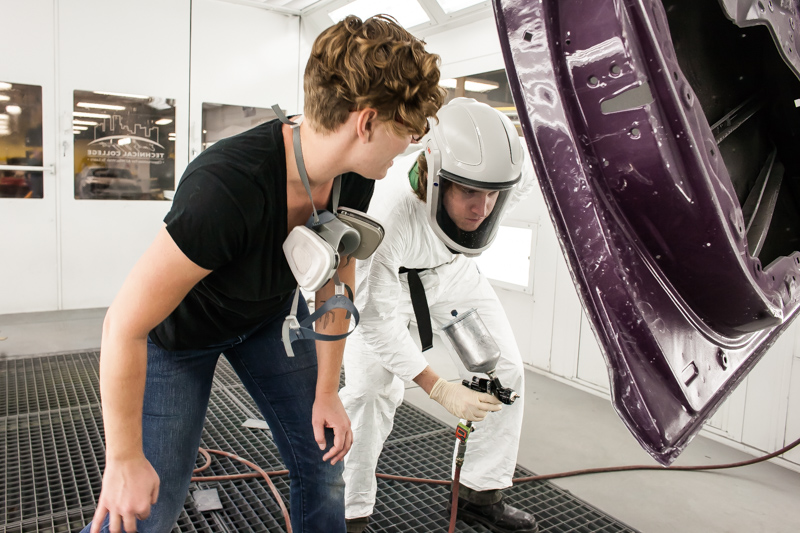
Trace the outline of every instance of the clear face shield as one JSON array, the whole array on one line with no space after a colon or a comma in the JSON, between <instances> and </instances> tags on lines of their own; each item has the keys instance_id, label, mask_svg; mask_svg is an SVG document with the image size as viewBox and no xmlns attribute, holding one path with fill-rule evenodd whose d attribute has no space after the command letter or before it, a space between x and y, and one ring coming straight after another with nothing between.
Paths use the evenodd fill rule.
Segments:
<instances>
[{"instance_id":1,"label":"clear face shield","mask_svg":"<svg viewBox=\"0 0 800 533\"><path fill-rule=\"evenodd\" d=\"M425 139L424 155L427 168L427 208L429 224L434 232L451 251L470 256L477 256L490 246L496 234L514 188L521 178L523 155L522 147L515 129L508 117L487 105L468 98L456 98L439 110L438 119Z\"/></svg>"},{"instance_id":2,"label":"clear face shield","mask_svg":"<svg viewBox=\"0 0 800 533\"><path fill-rule=\"evenodd\" d=\"M499 229L501 216L513 186L505 185L498 187L488 188L486 183L477 184L440 170L438 181L434 184L433 205L436 223L449 240L457 246L454 250L469 255L478 255L492 243Z\"/></svg>"}]
</instances>

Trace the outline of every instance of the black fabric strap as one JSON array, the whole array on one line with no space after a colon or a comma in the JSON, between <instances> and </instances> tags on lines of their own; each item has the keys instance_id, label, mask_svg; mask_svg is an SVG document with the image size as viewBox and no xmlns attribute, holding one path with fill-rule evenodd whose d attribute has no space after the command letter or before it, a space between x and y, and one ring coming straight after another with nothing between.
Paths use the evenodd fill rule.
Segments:
<instances>
[{"instance_id":1,"label":"black fabric strap","mask_svg":"<svg viewBox=\"0 0 800 533\"><path fill-rule=\"evenodd\" d=\"M433 335L430 314L424 287L418 273L428 269L409 269L404 267L400 267L399 274L407 273L410 293L413 308L416 318L420 340L423 352L432 348Z\"/></svg>"}]
</instances>

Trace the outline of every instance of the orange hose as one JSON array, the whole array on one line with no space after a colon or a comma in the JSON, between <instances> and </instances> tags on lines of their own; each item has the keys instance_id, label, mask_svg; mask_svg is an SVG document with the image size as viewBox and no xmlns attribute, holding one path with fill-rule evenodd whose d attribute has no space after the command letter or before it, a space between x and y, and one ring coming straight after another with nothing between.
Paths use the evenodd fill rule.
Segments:
<instances>
[{"instance_id":1,"label":"orange hose","mask_svg":"<svg viewBox=\"0 0 800 533\"><path fill-rule=\"evenodd\" d=\"M676 466L664 467L657 465L634 465L598 468L576 470L565 472L516 478L511 481L515 484L534 481L542 481L598 473L644 470L667 471L697 471L725 469L746 466L763 462L781 455L794 448L800 444L800 438L786 446L767 455L743 461L723 464L688 466ZM261 477L266 480L283 514L288 533L292 533L289 514L277 489L269 477L288 474L288 470L282 470L267 472L256 465L233 454L217 450L206 450L199 447L199 451L206 459L205 464L192 472L197 473L204 471L210 464L211 459L209 453L221 455L240 461L256 471L251 473L220 476L202 476L192 477L190 481L216 481L253 478ZM454 477L452 481L410 477L376 473L376 477L389 480L440 485L452 485L452 495L450 526L449 532L454 532L456 516L459 480L460 476L460 466L456 466Z\"/></svg>"},{"instance_id":2,"label":"orange hose","mask_svg":"<svg viewBox=\"0 0 800 533\"><path fill-rule=\"evenodd\" d=\"M210 463L210 457L209 453L225 456L238 461L246 465L254 470L258 473L232 475L226 476L204 476L192 477L191 481L229 480L232 479L243 479L246 477L258 477L259 474L267 483L272 493L282 512L285 522L287 533L292 533L292 529L289 515L282 498L280 494L269 476L272 475L278 475L289 472L287 470L268 473L253 463L236 455L227 452L216 450L207 450L199 448L200 453L204 455L207 459L206 464L192 472L198 473L206 469Z\"/></svg>"},{"instance_id":3,"label":"orange hose","mask_svg":"<svg viewBox=\"0 0 800 533\"><path fill-rule=\"evenodd\" d=\"M458 494L461 466L457 464L455 471L454 478L452 482L452 495L450 515L449 533L454 533L457 519Z\"/></svg>"}]
</instances>

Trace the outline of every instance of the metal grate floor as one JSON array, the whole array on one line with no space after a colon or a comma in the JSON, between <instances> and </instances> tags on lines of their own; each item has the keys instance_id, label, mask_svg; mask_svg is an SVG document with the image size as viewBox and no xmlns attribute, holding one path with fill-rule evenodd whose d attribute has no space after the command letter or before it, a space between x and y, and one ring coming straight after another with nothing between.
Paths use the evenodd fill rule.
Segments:
<instances>
[{"instance_id":1,"label":"metal grate floor","mask_svg":"<svg viewBox=\"0 0 800 533\"><path fill-rule=\"evenodd\" d=\"M104 464L103 430L98 387L98 352L83 352L0 362L0 533L77 532L91 519L99 495ZM216 373L201 444L204 448L224 450L248 459L268 471L285 468L268 431L241 426L247 418L261 418L255 405L227 362L222 357ZM283 518L264 481L256 479L191 484L190 494L199 489L217 488L223 508L219 511L199 512L189 494L174 532L283 532ZM449 476L454 430L405 402L396 415L397 426L403 428L402 438L392 432L381 457L379 471L389 474L445 479ZM632 529L548 482L518 484L506 492L509 502L538 516L541 533L637 533ZM406 483L378 479L378 502L368 531L372 533L446 531L449 519L446 508L449 491L446 487ZM249 473L249 468L235 461L215 455L206 475ZM285 477L272 478L288 506L289 486ZM487 529L458 522L457 532L486 533ZM517 478L533 474L525 469L517 468Z\"/></svg>"}]
</instances>

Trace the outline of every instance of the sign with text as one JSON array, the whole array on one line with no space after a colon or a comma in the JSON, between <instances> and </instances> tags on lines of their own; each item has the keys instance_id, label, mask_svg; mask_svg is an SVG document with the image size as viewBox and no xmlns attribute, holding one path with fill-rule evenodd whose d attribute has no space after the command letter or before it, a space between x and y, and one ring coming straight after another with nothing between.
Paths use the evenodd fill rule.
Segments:
<instances>
[{"instance_id":1,"label":"sign with text","mask_svg":"<svg viewBox=\"0 0 800 533\"><path fill-rule=\"evenodd\" d=\"M173 191L175 186L174 144L175 140L175 100L134 94L75 90L74 95L73 124L75 159L75 199L138 200L165 200L164 191Z\"/></svg>"}]
</instances>

